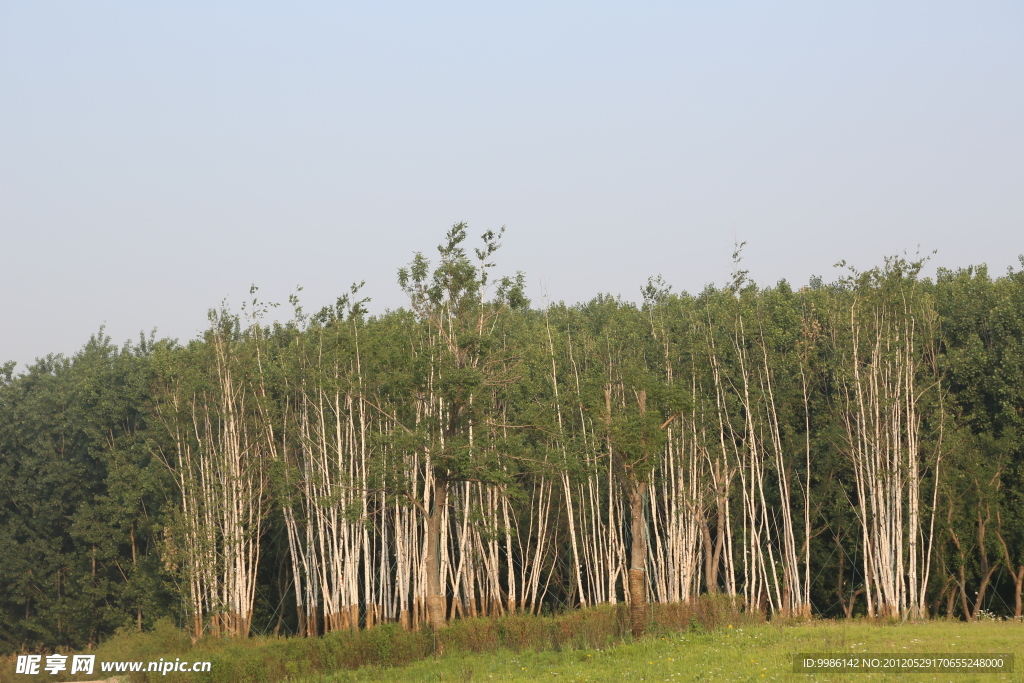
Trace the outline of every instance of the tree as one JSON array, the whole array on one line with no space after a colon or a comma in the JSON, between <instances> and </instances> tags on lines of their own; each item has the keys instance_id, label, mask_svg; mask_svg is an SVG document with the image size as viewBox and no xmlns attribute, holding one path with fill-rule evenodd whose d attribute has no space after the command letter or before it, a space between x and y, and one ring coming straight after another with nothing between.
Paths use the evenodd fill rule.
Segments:
<instances>
[{"instance_id":1,"label":"tree","mask_svg":"<svg viewBox=\"0 0 1024 683\"><path fill-rule=\"evenodd\" d=\"M193 343L186 349L172 349L158 357L158 402L156 410L164 429L163 438L153 441L155 455L164 463L178 488L179 502L176 522L169 527L165 550L165 563L179 572L187 602L193 640L207 633L247 638L251 629L258 567L267 500L266 471L268 444L256 417L257 393L253 384L257 374L253 342L240 328L238 318L225 312L210 311L211 324L203 343Z\"/></svg>"},{"instance_id":2,"label":"tree","mask_svg":"<svg viewBox=\"0 0 1024 683\"><path fill-rule=\"evenodd\" d=\"M938 322L931 295L918 275L925 261L908 262L895 257L887 260L885 268L850 274L831 323L843 368L838 377L841 407L838 415L845 434L843 448L852 465L856 508L862 531L864 573L869 616L920 616L926 612L925 595L929 580L934 539L935 505L941 471L943 419L941 378L937 366ZM932 480L931 504L923 487L927 474Z\"/></svg>"},{"instance_id":3,"label":"tree","mask_svg":"<svg viewBox=\"0 0 1024 683\"><path fill-rule=\"evenodd\" d=\"M418 371L411 387L419 421L404 428L427 457L433 488L423 500L412 499L426 519L426 560L428 624L437 629L446 623L446 600L441 576L442 524L452 483L463 481L494 483L506 480L497 448L497 418L493 390L514 381L515 358L498 352L494 333L497 320L504 312L526 307L523 273L496 281L493 298L488 299L490 260L499 247L503 230L482 234L483 248L475 250L476 264L469 258L461 244L466 240L466 223L455 224L438 250L441 259L431 273L429 260L418 252L408 267L399 270L398 279L424 329Z\"/></svg>"}]
</instances>

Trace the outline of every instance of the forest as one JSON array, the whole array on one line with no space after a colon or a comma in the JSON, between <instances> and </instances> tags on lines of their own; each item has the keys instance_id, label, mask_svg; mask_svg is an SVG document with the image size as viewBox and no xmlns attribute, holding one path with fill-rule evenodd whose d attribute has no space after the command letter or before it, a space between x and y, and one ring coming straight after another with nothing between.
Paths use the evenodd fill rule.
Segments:
<instances>
[{"instance_id":1,"label":"forest","mask_svg":"<svg viewBox=\"0 0 1024 683\"><path fill-rule=\"evenodd\" d=\"M168 617L193 636L315 635L391 622L408 629L442 628L453 619L513 613L545 614L610 603L627 603L633 635L643 634L649 604L688 602L706 593L733 597L739 608L772 617L1022 619L1024 548L1024 270L993 277L983 265L922 275L927 260L893 256L866 272L841 264L835 280L762 287L748 279L738 247L728 284L678 294L661 276L647 281L639 304L602 294L585 303L537 305L526 298L524 275L497 276L501 231L487 231L476 243L458 223L433 254L416 254L397 274L409 306L371 316L358 285L320 312L306 312L294 296L287 316L253 292L240 311L213 310L203 337L181 343L151 335L118 347L100 331L72 356L48 355L18 374L12 361L0 371L0 653L93 646L120 629L146 629Z\"/></svg>"}]
</instances>

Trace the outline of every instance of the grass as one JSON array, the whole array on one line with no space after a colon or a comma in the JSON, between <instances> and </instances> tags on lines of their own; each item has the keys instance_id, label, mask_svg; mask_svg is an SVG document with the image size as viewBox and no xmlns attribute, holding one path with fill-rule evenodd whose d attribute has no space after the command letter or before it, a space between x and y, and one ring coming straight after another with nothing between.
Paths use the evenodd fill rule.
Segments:
<instances>
[{"instance_id":1,"label":"grass","mask_svg":"<svg viewBox=\"0 0 1024 683\"><path fill-rule=\"evenodd\" d=\"M606 648L569 651L503 651L470 655L448 655L398 668L367 667L354 671L342 671L312 680L333 683L364 681L407 681L411 683L443 681L667 681L678 682L713 681L899 681L952 681L956 683L1008 681L1024 681L1024 625L1010 622L967 623L938 621L898 625L857 620L849 621L816 621L790 624L776 623L721 629L708 633L685 632L651 637ZM830 674L792 674L792 654L797 652L860 653L1015 653L1015 674L929 673L905 674L879 673Z\"/></svg>"},{"instance_id":2,"label":"grass","mask_svg":"<svg viewBox=\"0 0 1024 683\"><path fill-rule=\"evenodd\" d=\"M93 680L111 675L100 672L99 662L126 661L146 662L182 660L212 662L212 671L202 674L172 672L166 675L142 672L127 675L129 683L143 683L148 681L222 683L273 683L280 681L316 678L339 670L375 666L383 672L442 654L457 655L503 651L558 651L607 648L629 637L628 606L621 604L571 611L554 616L509 615L505 617L457 620L435 634L429 630L405 631L390 623L366 630L334 632L318 638L286 638L258 637L241 640L206 638L192 646L187 636L167 621L158 624L155 630L143 633L128 629L103 643L95 653L98 665ZM761 621L760 615L739 613L733 601L724 596L705 596L691 604L651 605L652 630L672 632L692 627L706 630ZM14 657L0 658L0 683L30 680L34 677L14 674ZM66 672L58 675L43 674L37 679L58 682L72 680Z\"/></svg>"},{"instance_id":3,"label":"grass","mask_svg":"<svg viewBox=\"0 0 1024 683\"><path fill-rule=\"evenodd\" d=\"M758 616L739 613L720 599L710 597L693 605L657 606L648 636L635 641L628 635L628 616L622 605L569 612L555 617L518 616L457 621L439 633L403 631L391 624L364 631L333 633L320 638L254 638L242 641L206 639L193 646L187 637L167 622L145 634L125 632L107 641L95 652L100 660L154 661L162 657L212 661L213 667L209 674L132 674L122 679L126 683L153 681L211 683L271 682L340 683L363 681L636 681L884 681L1024 681L1024 624L1002 621L971 623L938 621L900 624L864 620L791 622L780 620L764 623ZM792 654L797 653L1015 653L1017 674L792 674ZM80 680L84 677L14 675L12 657L0 661L0 683L36 680L55 681ZM111 675L97 671L92 680Z\"/></svg>"}]
</instances>

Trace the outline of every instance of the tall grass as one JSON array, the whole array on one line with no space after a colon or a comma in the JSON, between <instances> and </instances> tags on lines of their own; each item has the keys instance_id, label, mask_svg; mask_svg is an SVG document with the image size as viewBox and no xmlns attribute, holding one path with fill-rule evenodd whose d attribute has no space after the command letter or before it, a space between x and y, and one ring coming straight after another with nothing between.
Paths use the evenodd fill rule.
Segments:
<instances>
[{"instance_id":1,"label":"tall grass","mask_svg":"<svg viewBox=\"0 0 1024 683\"><path fill-rule=\"evenodd\" d=\"M244 640L204 639L192 645L187 635L168 622L161 622L151 633L120 632L97 649L97 670L92 677L74 676L74 680L102 679L113 674L99 672L99 661L148 661L166 660L211 661L210 673L130 673L125 678L132 683L166 682L267 683L319 675L342 669L354 669L365 666L397 667L440 654L542 651L600 649L631 640L628 607L623 604L570 611L553 616L511 615L502 617L456 620L443 630L405 631L393 624L384 624L367 630L334 632L318 638L284 638L258 637ZM741 612L727 597L706 595L691 604L651 605L649 633L656 634L684 631L709 632L728 625L735 626L763 621L762 615ZM14 657L0 663L0 683L12 683L36 678L14 674ZM57 681L72 680L69 676L39 675L38 680Z\"/></svg>"}]
</instances>

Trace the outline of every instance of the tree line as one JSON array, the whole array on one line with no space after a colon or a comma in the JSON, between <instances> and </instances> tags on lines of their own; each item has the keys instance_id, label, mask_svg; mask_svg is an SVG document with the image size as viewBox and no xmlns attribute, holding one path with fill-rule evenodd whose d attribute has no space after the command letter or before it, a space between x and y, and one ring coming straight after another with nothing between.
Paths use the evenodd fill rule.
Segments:
<instances>
[{"instance_id":1,"label":"tree line","mask_svg":"<svg viewBox=\"0 0 1024 683\"><path fill-rule=\"evenodd\" d=\"M737 253L730 282L691 295L651 278L638 305L603 294L584 304L530 306L521 276L492 276L501 233L486 232L478 248L468 249L466 225L457 224L431 259L419 253L397 276L410 306L370 316L356 286L332 306L308 315L294 296L290 322L268 322L272 307L254 297L238 312L213 310L207 332L186 344L151 337L117 348L101 332L72 357L49 355L16 376L11 362L0 379L0 651L92 645L119 628L143 629L169 616L193 634L243 637L253 633L312 635L394 621L405 628L442 627L449 619L628 602L633 633L643 633L649 604L690 601L707 592L731 597L741 609L786 616L1021 617L1024 580L1024 452L1018 440L1024 418L1024 271L992 278L982 265L922 277L923 261L895 257L866 272L847 267L836 281L762 287L749 280Z\"/></svg>"}]
</instances>

